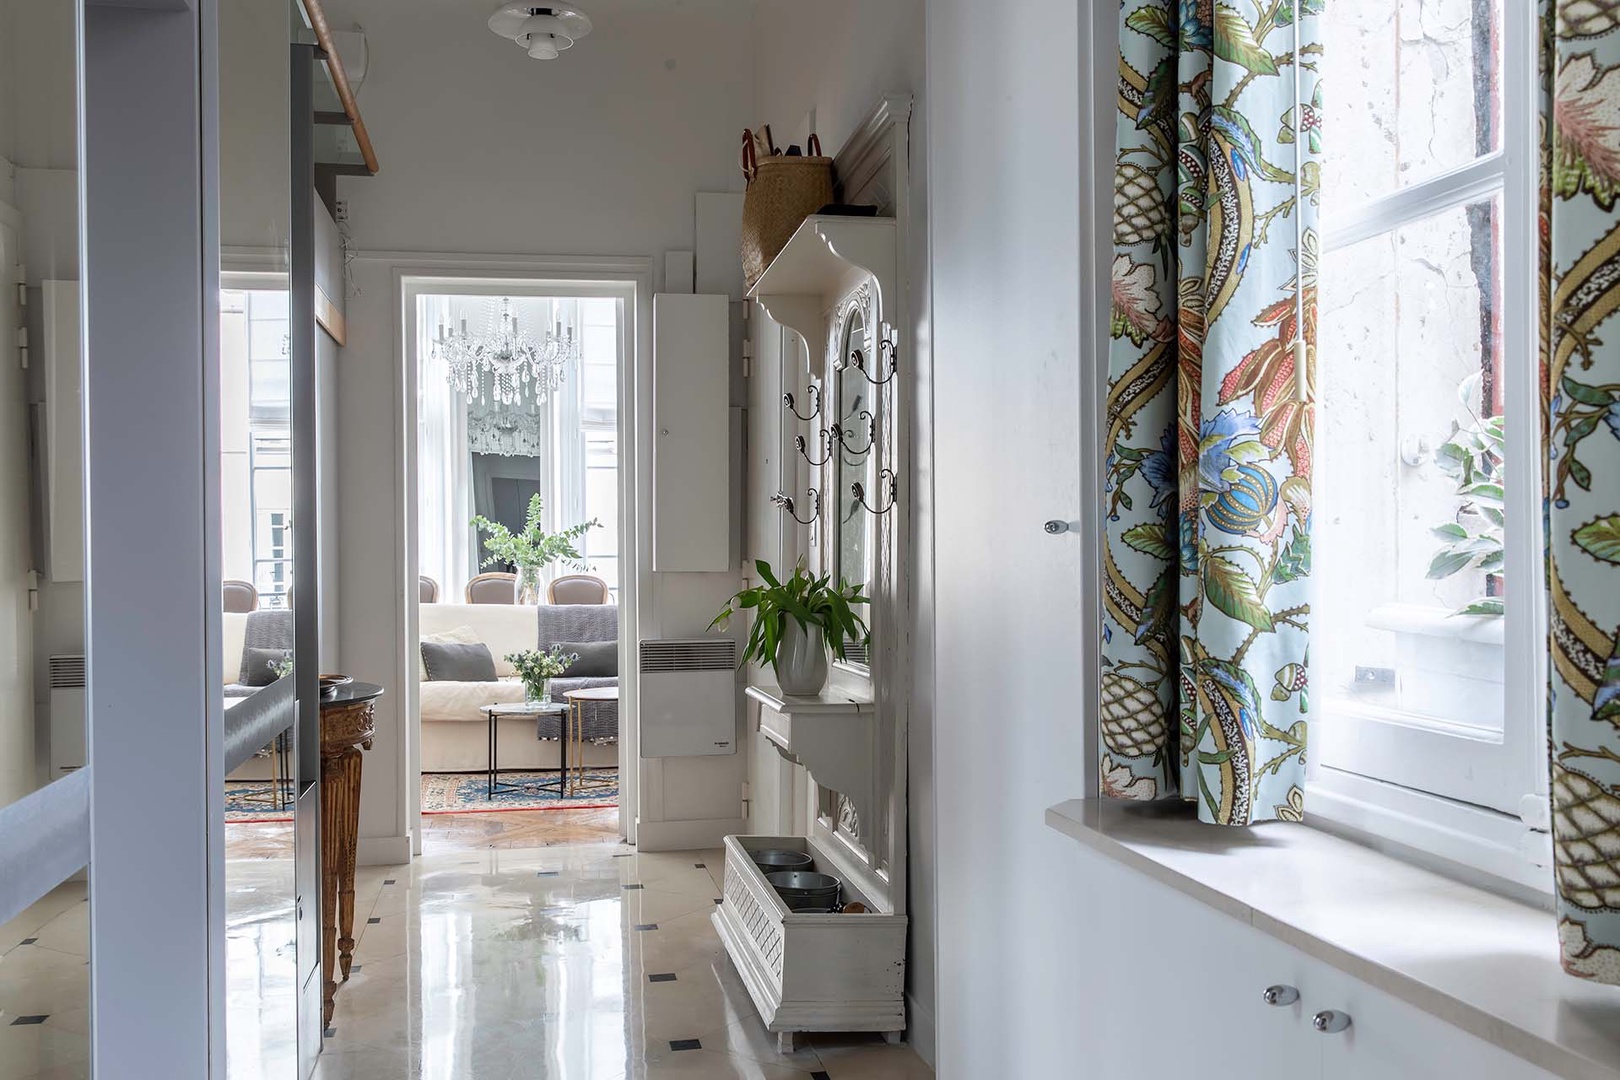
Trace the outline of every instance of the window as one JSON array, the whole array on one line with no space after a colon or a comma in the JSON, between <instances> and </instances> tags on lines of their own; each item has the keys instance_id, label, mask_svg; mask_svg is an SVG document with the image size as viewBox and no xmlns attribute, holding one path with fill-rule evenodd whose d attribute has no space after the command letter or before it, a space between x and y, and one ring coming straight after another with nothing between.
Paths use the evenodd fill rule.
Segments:
<instances>
[{"instance_id":1,"label":"window","mask_svg":"<svg viewBox=\"0 0 1620 1080\"><path fill-rule=\"evenodd\" d=\"M1311 654L1316 780L1323 784L1358 778L1516 816L1542 785L1538 604L1523 599L1540 595L1534 164L1537 151L1534 5L1513 0L1359 0L1326 6L1326 131L1334 152L1325 171L1313 522L1315 600Z\"/></svg>"}]
</instances>

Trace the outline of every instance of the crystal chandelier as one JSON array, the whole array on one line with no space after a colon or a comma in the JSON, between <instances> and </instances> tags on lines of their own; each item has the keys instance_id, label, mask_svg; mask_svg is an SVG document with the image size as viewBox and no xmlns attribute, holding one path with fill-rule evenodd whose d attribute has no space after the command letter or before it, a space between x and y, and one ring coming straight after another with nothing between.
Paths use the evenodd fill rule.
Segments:
<instances>
[{"instance_id":1,"label":"crystal chandelier","mask_svg":"<svg viewBox=\"0 0 1620 1080\"><path fill-rule=\"evenodd\" d=\"M434 344L435 354L447 364L450 384L463 396L486 404L491 397L501 405L542 404L563 385L567 366L580 360L580 349L572 326L565 329L559 317L540 342L520 328L509 298L500 298L493 331L480 335L470 334L464 317L457 328L440 325Z\"/></svg>"}]
</instances>

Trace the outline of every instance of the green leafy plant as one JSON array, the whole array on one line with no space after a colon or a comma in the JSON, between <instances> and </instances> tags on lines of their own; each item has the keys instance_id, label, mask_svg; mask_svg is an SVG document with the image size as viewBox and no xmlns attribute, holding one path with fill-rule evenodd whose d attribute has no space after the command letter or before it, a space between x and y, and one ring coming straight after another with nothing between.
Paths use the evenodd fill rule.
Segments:
<instances>
[{"instance_id":1,"label":"green leafy plant","mask_svg":"<svg viewBox=\"0 0 1620 1080\"><path fill-rule=\"evenodd\" d=\"M1442 542L1433 556L1427 574L1428 579L1441 580L1469 570L1482 570L1491 582L1505 567L1504 538L1505 515L1504 462L1505 434L1502 414L1481 418L1476 415L1467 427L1460 426L1435 453L1436 464L1456 482L1456 492L1463 500L1452 520L1436 525L1430 532ZM1498 594L1477 598L1453 613L1458 615L1501 616L1505 613L1504 598ZM1470 412L1478 395L1478 375L1465 379L1458 392Z\"/></svg>"},{"instance_id":2,"label":"green leafy plant","mask_svg":"<svg viewBox=\"0 0 1620 1080\"><path fill-rule=\"evenodd\" d=\"M724 629L739 611L753 610L755 615L738 667L755 660L775 664L776 650L787 621L790 617L804 630L819 626L834 655L844 660L846 641L868 643L870 634L867 624L852 608L870 603L861 586L841 580L834 588L830 575L812 576L801 560L786 582L779 581L767 560L756 560L755 569L765 584L737 592L710 625L710 629Z\"/></svg>"},{"instance_id":3,"label":"green leafy plant","mask_svg":"<svg viewBox=\"0 0 1620 1080\"><path fill-rule=\"evenodd\" d=\"M493 521L482 515L472 518L472 525L487 534L483 544L490 553L482 565L487 566L508 563L521 567L543 567L559 560L583 569L584 561L575 544L592 528L601 526L596 519L568 527L556 533L547 534L542 527L543 499L538 493L530 499L523 529L516 534L499 522Z\"/></svg>"},{"instance_id":4,"label":"green leafy plant","mask_svg":"<svg viewBox=\"0 0 1620 1080\"><path fill-rule=\"evenodd\" d=\"M563 675L579 658L577 653L563 653L561 645L555 645L548 651L528 650L506 655L505 660L512 664L530 697L542 697L546 681Z\"/></svg>"},{"instance_id":5,"label":"green leafy plant","mask_svg":"<svg viewBox=\"0 0 1620 1080\"><path fill-rule=\"evenodd\" d=\"M270 666L271 673L278 679L285 678L293 673L294 665L292 654L289 650L282 659L274 662Z\"/></svg>"}]
</instances>

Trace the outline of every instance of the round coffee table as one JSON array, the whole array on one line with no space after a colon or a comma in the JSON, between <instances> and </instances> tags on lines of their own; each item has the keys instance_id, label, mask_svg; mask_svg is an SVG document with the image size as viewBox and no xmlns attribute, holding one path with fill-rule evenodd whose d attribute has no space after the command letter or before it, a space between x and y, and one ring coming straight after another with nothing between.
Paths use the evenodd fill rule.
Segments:
<instances>
[{"instance_id":1,"label":"round coffee table","mask_svg":"<svg viewBox=\"0 0 1620 1080\"><path fill-rule=\"evenodd\" d=\"M619 700L618 686L610 686L567 691L564 696L568 703L569 716L567 737L573 739L576 752L573 774L566 784L564 790L571 794L578 790L616 787L618 779L592 779L585 776L583 730L586 707Z\"/></svg>"},{"instance_id":2,"label":"round coffee table","mask_svg":"<svg viewBox=\"0 0 1620 1080\"><path fill-rule=\"evenodd\" d=\"M567 721L569 705L555 701L546 703L526 702L500 703L480 707L487 720L487 748L486 799L492 801L495 795L515 792L528 794L546 790L548 782L506 784L499 781L498 750L498 728L500 719L514 717L535 717L537 726L536 738L540 738L538 730L539 717L556 716L558 720L560 751L560 761L555 793L560 800L565 796L568 771L568 740Z\"/></svg>"}]
</instances>

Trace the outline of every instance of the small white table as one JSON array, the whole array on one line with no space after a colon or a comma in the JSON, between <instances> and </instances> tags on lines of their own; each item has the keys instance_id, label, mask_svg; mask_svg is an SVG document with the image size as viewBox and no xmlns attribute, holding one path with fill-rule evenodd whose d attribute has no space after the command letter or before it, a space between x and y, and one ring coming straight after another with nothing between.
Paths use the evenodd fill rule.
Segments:
<instances>
[{"instance_id":1,"label":"small white table","mask_svg":"<svg viewBox=\"0 0 1620 1080\"><path fill-rule=\"evenodd\" d=\"M488 732L488 743L486 799L492 801L494 796L511 792L530 793L546 786L544 781L533 784L503 784L498 779L498 722L501 718L534 717L538 726L538 717L553 715L559 718L560 763L555 792L560 800L565 796L568 771L568 733L565 721L569 710L567 704L555 701L550 703L530 702L502 703L483 706L481 710L486 716Z\"/></svg>"}]
</instances>

